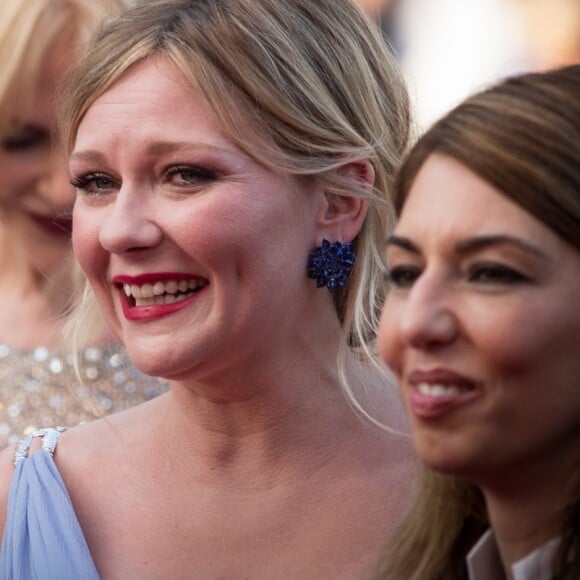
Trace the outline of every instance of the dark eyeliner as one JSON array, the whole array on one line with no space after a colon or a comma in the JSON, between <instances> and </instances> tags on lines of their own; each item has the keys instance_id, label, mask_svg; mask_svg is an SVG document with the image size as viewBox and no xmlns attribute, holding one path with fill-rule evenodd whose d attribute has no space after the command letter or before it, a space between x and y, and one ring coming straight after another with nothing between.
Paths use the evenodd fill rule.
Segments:
<instances>
[{"instance_id":1,"label":"dark eyeliner","mask_svg":"<svg viewBox=\"0 0 580 580\"><path fill-rule=\"evenodd\" d=\"M469 281L484 284L504 284L508 285L522 283L528 281L528 278L513 268L503 265L495 263L480 263L474 265L469 268L468 277Z\"/></svg>"},{"instance_id":2,"label":"dark eyeliner","mask_svg":"<svg viewBox=\"0 0 580 580\"><path fill-rule=\"evenodd\" d=\"M9 153L22 151L49 144L50 138L46 131L39 128L31 127L25 127L20 132L10 135L9 135L2 140L2 148Z\"/></svg>"},{"instance_id":3,"label":"dark eyeliner","mask_svg":"<svg viewBox=\"0 0 580 580\"><path fill-rule=\"evenodd\" d=\"M72 186L88 195L100 195L112 189L116 186L116 182L106 174L95 172L97 173L90 173L73 177L70 182Z\"/></svg>"},{"instance_id":4,"label":"dark eyeliner","mask_svg":"<svg viewBox=\"0 0 580 580\"><path fill-rule=\"evenodd\" d=\"M387 279L391 285L396 288L410 288L419 276L420 276L421 272L420 268L413 266L396 266L387 270Z\"/></svg>"},{"instance_id":5,"label":"dark eyeliner","mask_svg":"<svg viewBox=\"0 0 580 580\"><path fill-rule=\"evenodd\" d=\"M165 174L171 177L176 176L181 176L183 182L187 183L188 180L206 182L216 180L218 173L214 170L209 168L196 165L178 165L170 167Z\"/></svg>"}]
</instances>

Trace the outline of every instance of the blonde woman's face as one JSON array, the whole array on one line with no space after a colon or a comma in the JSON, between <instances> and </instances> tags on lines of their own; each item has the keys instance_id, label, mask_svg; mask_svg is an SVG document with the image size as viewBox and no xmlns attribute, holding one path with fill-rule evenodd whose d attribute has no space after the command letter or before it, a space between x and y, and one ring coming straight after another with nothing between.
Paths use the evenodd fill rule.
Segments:
<instances>
[{"instance_id":1,"label":"blonde woman's face","mask_svg":"<svg viewBox=\"0 0 580 580\"><path fill-rule=\"evenodd\" d=\"M399 378L401 391L410 415L415 445L423 461L434 469L488 483L510 476L524 485L550 472L554 478L576 460L580 442L580 394L578 384L580 373L580 253L557 237L551 230L456 161L433 154L422 167L411 190L395 232L386 248L394 285L384 307L379 334L380 353Z\"/></svg>"},{"instance_id":2,"label":"blonde woman's face","mask_svg":"<svg viewBox=\"0 0 580 580\"><path fill-rule=\"evenodd\" d=\"M146 373L169 378L206 377L215 373L239 372L241 363L276 352L304 330L305 323L315 317L295 315L299 312L308 312L323 296L306 276L307 253L315 245L317 205L324 202L324 193L312 194L296 179L273 172L258 164L227 138L205 104L172 63L162 60L151 60L137 64L91 105L79 126L69 168L79 191L74 209L73 245L78 259L88 277L110 327L125 344L133 361Z\"/></svg>"},{"instance_id":3,"label":"blonde woman's face","mask_svg":"<svg viewBox=\"0 0 580 580\"><path fill-rule=\"evenodd\" d=\"M27 87L27 94L10 114L10 130L0 143L0 217L14 232L18 231L23 242L31 245L31 251L55 245L69 246L72 204L74 200L74 190L71 185L66 159L58 143L55 110L56 86L70 62L70 45L60 42L48 52L40 68L40 75L35 86Z\"/></svg>"}]
</instances>

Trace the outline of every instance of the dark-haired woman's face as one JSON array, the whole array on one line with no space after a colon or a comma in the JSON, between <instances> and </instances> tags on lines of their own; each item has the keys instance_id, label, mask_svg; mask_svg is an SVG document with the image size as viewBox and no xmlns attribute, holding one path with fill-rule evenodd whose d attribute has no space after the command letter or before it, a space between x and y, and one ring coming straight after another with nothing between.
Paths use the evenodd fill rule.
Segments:
<instances>
[{"instance_id":1,"label":"dark-haired woman's face","mask_svg":"<svg viewBox=\"0 0 580 580\"><path fill-rule=\"evenodd\" d=\"M580 394L577 381L580 376L580 253L562 240L535 218L453 159L435 155L426 160L413 185L394 235L386 245L393 286L382 313L379 341L380 353L397 375L411 419L414 441L421 457L431 468L472 478L475 482L511 475L524 478L539 477L548 470L556 477L557 470L576 460L580 442Z\"/></svg>"}]
</instances>

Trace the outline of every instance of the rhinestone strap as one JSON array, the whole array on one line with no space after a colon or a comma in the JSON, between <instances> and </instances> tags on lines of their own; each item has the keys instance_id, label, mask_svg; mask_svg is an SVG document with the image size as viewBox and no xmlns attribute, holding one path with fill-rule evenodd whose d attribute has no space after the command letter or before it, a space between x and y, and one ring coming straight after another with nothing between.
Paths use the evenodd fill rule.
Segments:
<instances>
[{"instance_id":1,"label":"rhinestone strap","mask_svg":"<svg viewBox=\"0 0 580 580\"><path fill-rule=\"evenodd\" d=\"M46 452L53 458L59 435L67 429L64 427L59 426L54 428L45 428L32 432L20 441L17 445L14 455L13 462L15 466L26 459L28 456L30 448L34 438L41 437L42 439L42 450Z\"/></svg>"}]
</instances>

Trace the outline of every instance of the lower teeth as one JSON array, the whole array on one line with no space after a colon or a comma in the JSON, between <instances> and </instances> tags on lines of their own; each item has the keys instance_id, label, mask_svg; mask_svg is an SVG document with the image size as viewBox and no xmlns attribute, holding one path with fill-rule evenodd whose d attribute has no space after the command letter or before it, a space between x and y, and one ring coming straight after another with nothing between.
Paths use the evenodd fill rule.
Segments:
<instances>
[{"instance_id":1,"label":"lower teeth","mask_svg":"<svg viewBox=\"0 0 580 580\"><path fill-rule=\"evenodd\" d=\"M168 304L182 301L192 295L195 292L191 291L186 293L180 294L165 294L149 298L133 298L133 306L138 307L144 306L157 305Z\"/></svg>"}]
</instances>

